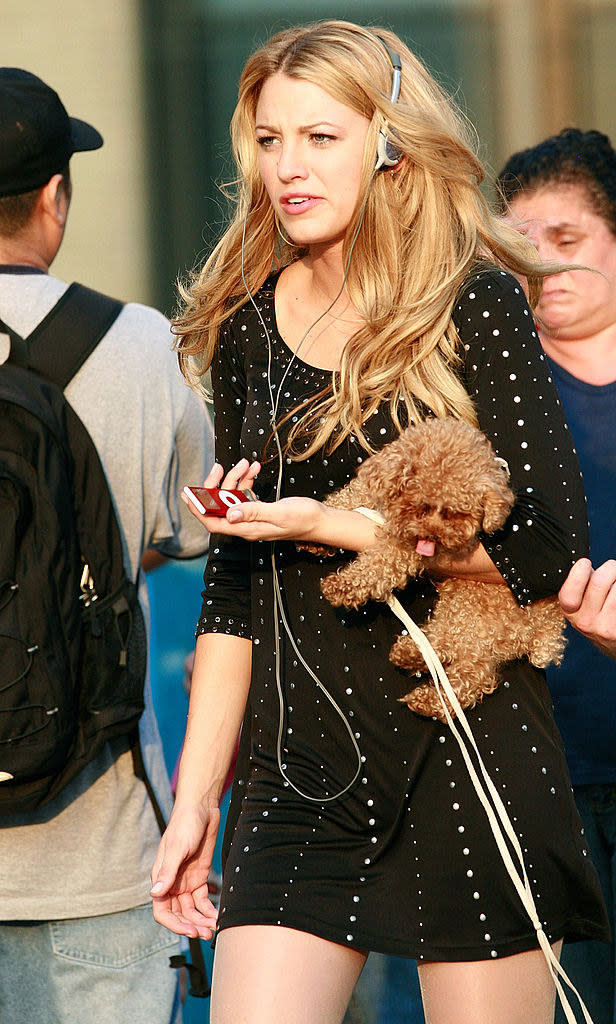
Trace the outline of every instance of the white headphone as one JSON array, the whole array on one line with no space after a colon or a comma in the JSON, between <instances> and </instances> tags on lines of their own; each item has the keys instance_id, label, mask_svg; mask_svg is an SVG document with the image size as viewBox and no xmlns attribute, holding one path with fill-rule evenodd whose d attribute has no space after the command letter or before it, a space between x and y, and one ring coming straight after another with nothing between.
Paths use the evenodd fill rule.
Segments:
<instances>
[{"instance_id":1,"label":"white headphone","mask_svg":"<svg viewBox=\"0 0 616 1024\"><path fill-rule=\"evenodd\" d=\"M375 171L395 166L399 162L403 155L401 151L393 142L384 129L381 129L378 136L377 145L377 155L375 167ZM392 64L392 85L390 99L390 103L397 103L400 94L402 66L400 56L391 50L380 36L376 36L384 47Z\"/></svg>"}]
</instances>

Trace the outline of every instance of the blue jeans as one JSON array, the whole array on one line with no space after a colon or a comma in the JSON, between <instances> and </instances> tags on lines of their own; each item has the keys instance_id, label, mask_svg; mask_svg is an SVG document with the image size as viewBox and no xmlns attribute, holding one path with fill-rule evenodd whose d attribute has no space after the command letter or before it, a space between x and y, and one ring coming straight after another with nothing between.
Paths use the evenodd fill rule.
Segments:
<instances>
[{"instance_id":1,"label":"blue jeans","mask_svg":"<svg viewBox=\"0 0 616 1024\"><path fill-rule=\"evenodd\" d=\"M616 888L616 783L574 786L574 795L593 862L597 870L607 908L612 936L614 931ZM564 945L561 961L564 968L584 1000L595 1024L616 1024L616 947L612 944L589 941ZM564 1024L565 1019L558 1005L555 1024Z\"/></svg>"},{"instance_id":2,"label":"blue jeans","mask_svg":"<svg viewBox=\"0 0 616 1024\"><path fill-rule=\"evenodd\" d=\"M153 921L152 908L148 905L126 911L97 917L47 922L0 922L0 1019L3 1024L83 1024L121 1024L181 1024L177 971L169 969L168 957L180 952L178 937Z\"/></svg>"}]
</instances>

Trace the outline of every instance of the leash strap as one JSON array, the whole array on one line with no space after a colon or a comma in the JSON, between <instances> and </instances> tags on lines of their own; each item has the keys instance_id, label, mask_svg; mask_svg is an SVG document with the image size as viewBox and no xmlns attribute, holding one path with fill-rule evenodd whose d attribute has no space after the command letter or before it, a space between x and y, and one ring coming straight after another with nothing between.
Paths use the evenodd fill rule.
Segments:
<instances>
[{"instance_id":1,"label":"leash strap","mask_svg":"<svg viewBox=\"0 0 616 1024\"><path fill-rule=\"evenodd\" d=\"M467 719L439 658L423 632L405 610L398 599L392 593L387 600L388 605L407 630L419 649L429 670L444 711L449 726L458 744L477 795L485 811L501 857L523 905L535 929L539 945L544 954L558 993L568 1024L576 1024L576 1018L560 980L576 995L584 1017L585 1024L594 1024L580 994L561 966L541 925L527 874L521 847L506 809L483 761ZM475 767L469 749L448 708L442 693L446 695L455 711L459 724L467 737L479 770ZM361 507L354 509L381 526L386 521L376 510ZM514 863L507 842L507 838L516 855L519 864ZM484 785L479 776L479 772L483 778Z\"/></svg>"}]
</instances>

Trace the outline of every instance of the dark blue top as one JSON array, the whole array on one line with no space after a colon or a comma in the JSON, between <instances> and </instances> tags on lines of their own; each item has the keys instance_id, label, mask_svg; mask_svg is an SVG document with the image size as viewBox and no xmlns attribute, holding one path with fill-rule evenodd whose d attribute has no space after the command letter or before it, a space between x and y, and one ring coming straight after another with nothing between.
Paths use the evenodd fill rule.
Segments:
<instances>
[{"instance_id":1,"label":"dark blue top","mask_svg":"<svg viewBox=\"0 0 616 1024\"><path fill-rule=\"evenodd\" d=\"M575 630L568 626L568 644L562 666L548 670L548 681L554 700L555 718L563 737L573 784L616 782L616 662L603 654ZM575 443L585 486L590 527L590 554L594 567L616 556L616 531L614 527L614 509L616 505L616 382L598 387L581 381L549 359L553 375Z\"/></svg>"}]
</instances>

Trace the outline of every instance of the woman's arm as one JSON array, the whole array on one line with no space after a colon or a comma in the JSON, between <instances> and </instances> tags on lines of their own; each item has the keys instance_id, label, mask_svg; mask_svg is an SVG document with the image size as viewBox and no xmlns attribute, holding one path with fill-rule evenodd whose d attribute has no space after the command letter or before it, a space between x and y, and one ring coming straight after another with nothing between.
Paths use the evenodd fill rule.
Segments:
<instances>
[{"instance_id":1,"label":"woman's arm","mask_svg":"<svg viewBox=\"0 0 616 1024\"><path fill-rule=\"evenodd\" d=\"M507 461L515 504L503 529L481 538L484 548L521 605L558 593L574 561L588 553L588 523L581 475L573 444L547 363L542 351L531 312L519 284L507 273L495 270L478 273L463 290L452 313L463 348L463 381L474 402L480 428L491 442L496 454Z\"/></svg>"},{"instance_id":2,"label":"woman's arm","mask_svg":"<svg viewBox=\"0 0 616 1024\"><path fill-rule=\"evenodd\" d=\"M195 807L213 808L217 806L234 750L245 709L250 682L252 643L247 639L225 634L206 634L197 637L188 716L182 756L180 763L174 810L174 815Z\"/></svg>"},{"instance_id":3,"label":"woman's arm","mask_svg":"<svg viewBox=\"0 0 616 1024\"><path fill-rule=\"evenodd\" d=\"M359 552L375 544L375 523L360 513L329 506L310 498L291 497L275 502L251 502L230 508L224 519L203 516L191 505L191 511L208 529L224 535L239 537L248 541L267 540L290 540L316 543L320 545ZM439 555L431 562L431 573L435 567L444 574L469 578L483 582L504 583L503 577L483 546L479 544L471 554L458 558L447 555ZM241 463L227 475L231 477L244 467Z\"/></svg>"},{"instance_id":4,"label":"woman's arm","mask_svg":"<svg viewBox=\"0 0 616 1024\"><path fill-rule=\"evenodd\" d=\"M175 804L152 870L152 892L155 919L172 931L193 937L210 938L216 923L216 912L209 899L207 882L220 821L218 803L242 721L250 683L252 644L246 639L224 634L205 634L197 640L186 735L180 765Z\"/></svg>"}]
</instances>

